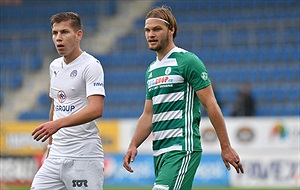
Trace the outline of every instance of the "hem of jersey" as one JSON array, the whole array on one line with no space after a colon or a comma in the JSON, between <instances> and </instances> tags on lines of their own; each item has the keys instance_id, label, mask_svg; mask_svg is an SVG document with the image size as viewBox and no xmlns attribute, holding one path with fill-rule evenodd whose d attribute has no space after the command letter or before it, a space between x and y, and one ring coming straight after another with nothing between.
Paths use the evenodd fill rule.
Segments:
<instances>
[{"instance_id":1,"label":"hem of jersey","mask_svg":"<svg viewBox=\"0 0 300 190\"><path fill-rule=\"evenodd\" d=\"M203 150L201 149L197 150L199 149L191 151L179 149L169 149L167 150L162 151L158 150L160 151L155 151L153 152L153 156L158 156L165 153L174 151L178 151L191 152L203 152Z\"/></svg>"},{"instance_id":2,"label":"hem of jersey","mask_svg":"<svg viewBox=\"0 0 300 190\"><path fill-rule=\"evenodd\" d=\"M104 158L104 156L90 157L84 157L68 156L58 156L52 155L47 158L62 159L68 159L83 160L103 160Z\"/></svg>"}]
</instances>

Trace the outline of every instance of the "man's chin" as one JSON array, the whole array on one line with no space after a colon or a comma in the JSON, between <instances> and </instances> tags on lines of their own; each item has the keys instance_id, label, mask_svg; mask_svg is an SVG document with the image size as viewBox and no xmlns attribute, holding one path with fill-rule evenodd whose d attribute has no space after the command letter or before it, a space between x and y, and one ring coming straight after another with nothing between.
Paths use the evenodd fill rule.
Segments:
<instances>
[{"instance_id":1,"label":"man's chin","mask_svg":"<svg viewBox=\"0 0 300 190\"><path fill-rule=\"evenodd\" d=\"M159 48L149 46L148 48L153 51L157 51L158 49Z\"/></svg>"},{"instance_id":2,"label":"man's chin","mask_svg":"<svg viewBox=\"0 0 300 190\"><path fill-rule=\"evenodd\" d=\"M61 56L65 56L65 53L61 52L59 52L57 53Z\"/></svg>"}]
</instances>

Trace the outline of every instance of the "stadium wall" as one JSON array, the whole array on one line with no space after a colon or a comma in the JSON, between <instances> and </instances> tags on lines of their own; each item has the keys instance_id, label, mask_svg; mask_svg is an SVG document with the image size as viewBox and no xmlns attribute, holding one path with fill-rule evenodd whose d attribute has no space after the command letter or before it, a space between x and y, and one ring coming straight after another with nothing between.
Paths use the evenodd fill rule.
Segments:
<instances>
[{"instance_id":1,"label":"stadium wall","mask_svg":"<svg viewBox=\"0 0 300 190\"><path fill-rule=\"evenodd\" d=\"M245 170L243 175L236 174L233 168L229 173L225 167L220 156L220 148L218 140L208 118L203 118L200 129L202 137L203 155L202 160L195 177L194 187L209 186L217 186L224 187L228 186L239 187L300 187L300 160L299 156L300 146L300 140L299 117L254 117L252 118L226 118L226 122L232 145L239 153ZM121 187L134 185L139 186L151 187L154 181L153 161L151 147L152 135L139 147L139 154L132 166L135 172L130 174L122 167L123 157L135 129L137 123L137 119L121 119L119 120L101 120L98 122L100 130L99 134L102 139L105 153L105 186L110 187L117 186ZM1 175L1 183L8 184L30 184L35 173L42 163L45 149L46 143L37 142L32 139L31 133L35 127L43 122L2 122L0 135L1 139L1 163L0 167Z\"/></svg>"}]
</instances>

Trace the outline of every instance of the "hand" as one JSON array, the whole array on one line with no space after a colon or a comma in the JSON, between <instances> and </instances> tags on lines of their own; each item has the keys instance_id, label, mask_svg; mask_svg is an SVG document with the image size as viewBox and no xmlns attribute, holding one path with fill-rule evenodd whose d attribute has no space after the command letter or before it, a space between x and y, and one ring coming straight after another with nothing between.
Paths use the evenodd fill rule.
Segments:
<instances>
[{"instance_id":1,"label":"hand","mask_svg":"<svg viewBox=\"0 0 300 190\"><path fill-rule=\"evenodd\" d=\"M135 157L137 154L138 153L137 148L134 147L130 147L124 157L123 163L123 167L128 171L132 173L133 171L130 165L130 162L134 162L135 158Z\"/></svg>"},{"instance_id":2,"label":"hand","mask_svg":"<svg viewBox=\"0 0 300 190\"><path fill-rule=\"evenodd\" d=\"M32 133L32 135L36 141L38 141L42 139L42 142L46 141L51 135L57 132L59 128L59 127L54 121L50 121L45 123L44 123L37 127Z\"/></svg>"},{"instance_id":3,"label":"hand","mask_svg":"<svg viewBox=\"0 0 300 190\"><path fill-rule=\"evenodd\" d=\"M237 173L244 173L244 170L242 164L238 155L234 149L230 146L226 147L227 148L222 149L222 158L225 165L228 170L230 170L230 164L235 168Z\"/></svg>"}]
</instances>

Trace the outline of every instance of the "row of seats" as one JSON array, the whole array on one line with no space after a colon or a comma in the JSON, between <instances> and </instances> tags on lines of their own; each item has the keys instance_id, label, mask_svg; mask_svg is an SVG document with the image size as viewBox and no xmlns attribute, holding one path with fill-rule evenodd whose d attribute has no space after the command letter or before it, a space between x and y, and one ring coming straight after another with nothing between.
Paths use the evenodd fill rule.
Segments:
<instances>
[{"instance_id":1,"label":"row of seats","mask_svg":"<svg viewBox=\"0 0 300 190\"><path fill-rule=\"evenodd\" d=\"M292 7L297 5L297 0L284 0L286 1L278 0L262 0L240 1L233 0L221 1L190 1L187 3L183 1L176 1L168 0L166 1L160 1L156 4L159 5L163 3L164 4L169 5L173 10L176 9L181 10L183 14L192 11L198 11L203 9L208 11L225 10L230 11L238 9L242 9L251 10L259 8L282 7Z\"/></svg>"},{"instance_id":2,"label":"row of seats","mask_svg":"<svg viewBox=\"0 0 300 190\"><path fill-rule=\"evenodd\" d=\"M28 70L32 71L36 71L41 68L42 64L42 59L41 55L29 56L25 57L27 56L22 57L22 58L18 56L10 56L6 55L1 57L1 61L0 70L3 71L10 73L8 72L14 71L14 72L19 70L20 71Z\"/></svg>"},{"instance_id":3,"label":"row of seats","mask_svg":"<svg viewBox=\"0 0 300 190\"><path fill-rule=\"evenodd\" d=\"M105 15L113 15L116 10L116 0L96 2L98 1L86 1L84 4L80 1L72 1L72 6L70 6L70 2L64 1L60 1L58 4L56 1L46 0L41 1L23 1L23 4L19 6L6 6L2 8L0 14L1 18L0 31L1 33L10 32L44 32L48 31L50 26L49 19L53 14L64 11L69 11L76 12L83 16L82 19L85 27L89 29L95 29L97 26L97 19L94 17Z\"/></svg>"},{"instance_id":4,"label":"row of seats","mask_svg":"<svg viewBox=\"0 0 300 190\"><path fill-rule=\"evenodd\" d=\"M229 1L232 5L227 9L222 4L212 9L222 9L222 13L209 14L209 11L204 11L210 3L202 4L197 1L185 2L164 1L154 4L158 6L163 4L170 5L174 13L178 13L179 17L176 17L179 24L180 30L175 40L176 44L180 46L196 53L206 64L210 71L211 77L218 86L219 101L222 102L224 115L227 116L231 114L231 105L236 98L236 91L243 82L249 82L253 87L252 92L257 103L256 115L266 116L271 115L299 115L299 109L296 104L290 102L299 102L299 89L296 84L299 80L299 56L298 45L300 40L298 31L299 13L294 7L297 1L255 1L247 3L254 3L255 9L250 8L252 4L247 6L243 2L235 1ZM103 59L108 62L106 76L106 85L116 86L117 84L108 80L113 80L115 75L127 75L123 73L129 71L126 80L133 80L136 76L131 77L130 72L134 67L136 73L144 73L149 63L154 60L155 55L151 54L145 55L146 43L142 31L134 31L119 39L117 45L116 54L110 55ZM218 25L212 28L216 30L201 29L201 23L205 22L209 26L208 22L215 23L215 19L222 23L235 24L240 27L227 28L225 35ZM136 101L129 97L121 101L132 102L137 108L141 104L144 97L136 93ZM144 18L135 21L135 28L143 28L144 24ZM117 94L115 99L111 104L113 108L120 98L121 94ZM242 11L231 11L233 7L239 6L243 7ZM113 69L113 74L110 73L110 63L114 69L117 65L120 71ZM135 81L134 85L145 85L141 82ZM224 47L220 46L220 42L227 41ZM284 27L281 25L285 20L288 24ZM119 79L121 85L129 85ZM278 105L278 101L281 106L276 106L272 107L272 105ZM203 10L203 14L199 13L199 10ZM272 21L275 25L269 25ZM117 111L114 115L120 115ZM224 88L223 84L229 86ZM138 56L143 55L144 59ZM141 86L140 90L145 91ZM251 23L251 27L246 23ZM122 57L117 55L122 53ZM135 59L131 58L135 55ZM106 117L111 117L110 114ZM275 6L276 11L273 10Z\"/></svg>"},{"instance_id":5,"label":"row of seats","mask_svg":"<svg viewBox=\"0 0 300 190\"><path fill-rule=\"evenodd\" d=\"M300 57L299 51L296 47L288 45L277 47L269 48L265 47L257 48L239 48L223 49L216 47L212 50L204 48L202 49L198 48L184 48L186 47L178 38L177 42L178 46L193 52L201 59L205 62L212 64L235 64L244 63L248 64L259 63L263 64L268 62L273 64L278 63L286 62L290 62L297 63ZM121 52L111 54L106 56L102 55L97 56L103 64L114 65L120 65L141 66L147 66L151 62L155 60L155 53L148 51L142 51L137 54L132 54L135 53L130 51L124 52L123 50L122 56L118 55L122 52ZM127 46L138 46L136 45L123 45L122 47L125 49L132 49ZM133 37L131 41L136 41ZM118 42L122 43L123 41ZM188 38L189 36L185 37Z\"/></svg>"},{"instance_id":6,"label":"row of seats","mask_svg":"<svg viewBox=\"0 0 300 190\"><path fill-rule=\"evenodd\" d=\"M299 80L299 50L297 49L299 42L298 28L299 14L296 8L299 2L294 0L283 1L279 0L271 1L267 0L239 1L232 0L224 1L159 1L153 6L159 6L165 4L171 6L178 21L180 30L175 40L176 44L197 54L205 62L213 81L216 85L216 92L225 116L230 116L233 102L236 98L236 91L243 82L249 82L256 102L256 116L291 115L299 115L299 108L297 104L299 97L299 89L297 85ZM141 114L145 98L145 80L144 75L148 66L155 58L155 52L148 50L143 32L144 18L136 20L134 28L138 28L142 30L135 30L118 39L113 51L104 55L95 55L102 63L105 73L106 94L103 118L126 118L130 117L137 118ZM44 114L43 119L47 119L49 110L42 112L37 109L30 114L21 114L19 119L30 118L36 119ZM36 111L37 115L32 116Z\"/></svg>"},{"instance_id":7,"label":"row of seats","mask_svg":"<svg viewBox=\"0 0 300 190\"><path fill-rule=\"evenodd\" d=\"M81 16L83 27L86 32L93 32L99 24L98 22L99 18L114 15L116 12L117 0L103 1L93 1L89 0L84 2L78 1L66 2L68 1L56 1L48 0L38 1L24 0L15 4L11 3L1 4L0 19L1 17L0 28L0 53L1 57L0 72L1 93L0 94L0 106L5 101L6 91L16 90L22 88L24 77L33 72L38 72L42 65L43 58L53 46L49 46L51 39L49 36L51 30L50 21L50 16L59 12L66 11L71 11L79 13ZM48 107L43 106L42 107L38 101L36 108L20 114L20 117L24 119L28 118L35 119L47 119L49 110Z\"/></svg>"},{"instance_id":8,"label":"row of seats","mask_svg":"<svg viewBox=\"0 0 300 190\"><path fill-rule=\"evenodd\" d=\"M41 33L45 34L45 32L49 33L50 29L49 19L51 15L63 11L71 11L78 12L81 16L84 24L83 27L90 25L95 29L98 25L97 20L99 19L94 19L95 17L106 16L114 14L116 10L116 0L98 2L94 1L90 1L87 3L83 3L79 1L72 1L72 7L70 7L68 2L57 2L48 0L42 1L32 1L26 0L17 5L5 5L1 6L0 17L1 15L0 30L1 37L0 43L1 65L0 64L1 75L13 75L13 78L17 77L16 81L29 71L36 71L41 68L43 51L40 49L46 49L44 41L49 41L52 39L44 39L44 35L40 35ZM20 87L19 85L9 85L6 81L10 80L11 76L3 76L1 83L5 83L4 86L9 88ZM27 34L25 30L30 31Z\"/></svg>"}]
</instances>

